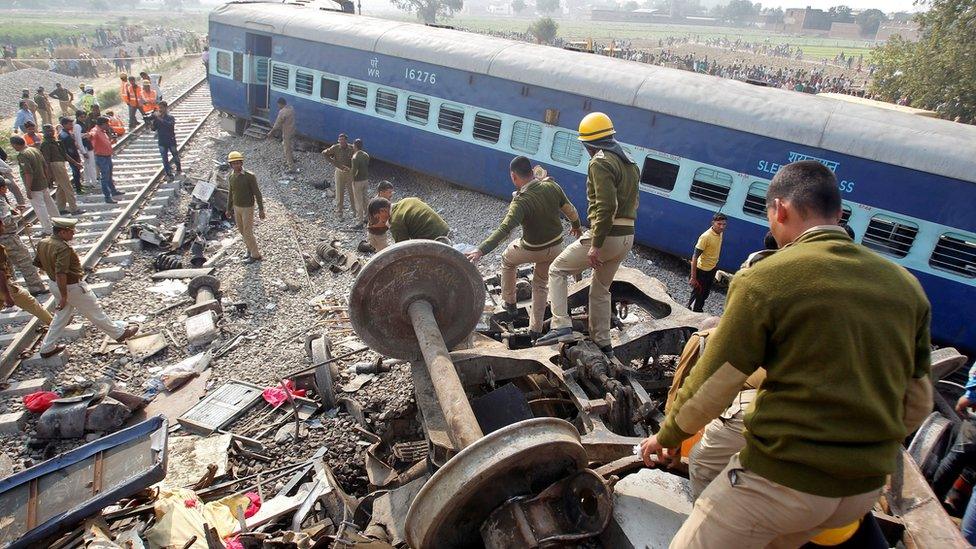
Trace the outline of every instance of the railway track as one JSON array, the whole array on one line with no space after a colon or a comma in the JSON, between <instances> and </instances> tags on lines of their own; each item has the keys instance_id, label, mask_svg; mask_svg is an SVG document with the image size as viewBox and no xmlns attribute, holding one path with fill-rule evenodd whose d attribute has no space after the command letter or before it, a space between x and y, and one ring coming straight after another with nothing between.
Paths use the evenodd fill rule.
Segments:
<instances>
[{"instance_id":1,"label":"railway track","mask_svg":"<svg viewBox=\"0 0 976 549\"><path fill-rule=\"evenodd\" d=\"M73 246L80 256L86 273L92 271L97 264L102 266L98 273L103 282L90 284L95 294L101 296L110 293L113 283L124 275L124 266L131 262L132 249L138 249L138 242L118 239L134 221L152 222L168 203L177 197L179 181L169 182L165 181L155 133L144 123L115 143L113 157L113 176L116 187L126 194L115 204L106 204L99 188L78 197L78 206L86 212L80 215ZM0 381L6 381L21 364L21 354L35 345L40 337L37 328L42 325L34 317L19 309L11 309L0 314ZM204 77L171 101L171 113L175 117L178 148L182 152L189 140L197 133L213 110L208 86ZM54 298L47 294L41 300L43 306L53 312ZM117 243L129 249L109 254L109 249ZM31 251L34 244L29 236L20 236ZM29 211L24 217L24 222L29 223L34 215ZM23 285L22 277L17 282Z\"/></svg>"}]
</instances>

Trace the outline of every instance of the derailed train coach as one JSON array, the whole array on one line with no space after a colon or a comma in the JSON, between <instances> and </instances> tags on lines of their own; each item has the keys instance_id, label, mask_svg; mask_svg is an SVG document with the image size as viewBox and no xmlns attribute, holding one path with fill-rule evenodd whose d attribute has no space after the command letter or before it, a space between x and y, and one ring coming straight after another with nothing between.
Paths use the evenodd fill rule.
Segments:
<instances>
[{"instance_id":1,"label":"derailed train coach","mask_svg":"<svg viewBox=\"0 0 976 549\"><path fill-rule=\"evenodd\" d=\"M933 305L933 338L938 342L976 351L976 215L976 127L678 70L452 30L286 4L230 3L213 10L209 24L209 82L215 107L242 129L249 121L273 121L280 96L295 107L298 134L329 142L341 131L364 139L372 157L436 176L497 197L510 197L508 164L513 155L524 155L548 169L580 211L585 212L586 154L577 139L576 124L587 112L605 111L614 121L619 141L641 168L640 202L635 236L640 244L681 256L690 256L694 242L716 210L730 217L719 268L734 271L748 254L760 248L767 228L765 196L770 180L780 167L795 160L815 159L836 173L843 201L843 216L860 242L908 269L921 281Z\"/></svg>"}]
</instances>

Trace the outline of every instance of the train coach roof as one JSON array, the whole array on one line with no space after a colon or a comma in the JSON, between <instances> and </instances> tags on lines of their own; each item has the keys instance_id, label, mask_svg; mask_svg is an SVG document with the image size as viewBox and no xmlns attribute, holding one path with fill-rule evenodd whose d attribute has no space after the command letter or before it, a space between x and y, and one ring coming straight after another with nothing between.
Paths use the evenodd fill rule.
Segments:
<instances>
[{"instance_id":1,"label":"train coach roof","mask_svg":"<svg viewBox=\"0 0 976 549\"><path fill-rule=\"evenodd\" d=\"M976 127L778 89L755 86L742 82L679 70L465 32L349 14L313 10L302 6L262 3L233 3L220 6L211 13L211 21L287 36L353 48L551 88L796 143L976 183Z\"/></svg>"}]
</instances>

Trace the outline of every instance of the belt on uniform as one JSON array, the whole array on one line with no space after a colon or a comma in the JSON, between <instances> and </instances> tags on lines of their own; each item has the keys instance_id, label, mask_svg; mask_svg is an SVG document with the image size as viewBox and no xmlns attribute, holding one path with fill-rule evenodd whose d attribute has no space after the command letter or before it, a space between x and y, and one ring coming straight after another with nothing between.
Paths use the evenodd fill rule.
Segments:
<instances>
[{"instance_id":1,"label":"belt on uniform","mask_svg":"<svg viewBox=\"0 0 976 549\"><path fill-rule=\"evenodd\" d=\"M110 158L113 156L111 155L99 155L97 154L94 156L99 157L106 158Z\"/></svg>"},{"instance_id":2,"label":"belt on uniform","mask_svg":"<svg viewBox=\"0 0 976 549\"><path fill-rule=\"evenodd\" d=\"M623 226L635 226L635 219L629 218L614 218L612 221L612 225Z\"/></svg>"}]
</instances>

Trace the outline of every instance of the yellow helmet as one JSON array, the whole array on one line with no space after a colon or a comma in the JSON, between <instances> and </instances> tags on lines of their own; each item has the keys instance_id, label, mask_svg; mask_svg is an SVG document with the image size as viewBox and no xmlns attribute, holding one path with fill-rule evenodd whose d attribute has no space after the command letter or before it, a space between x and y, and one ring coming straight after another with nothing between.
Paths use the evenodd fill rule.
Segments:
<instances>
[{"instance_id":1,"label":"yellow helmet","mask_svg":"<svg viewBox=\"0 0 976 549\"><path fill-rule=\"evenodd\" d=\"M585 142L593 141L614 135L615 131L611 119L605 114L601 112L594 112L586 115L581 121L579 125L579 140Z\"/></svg>"},{"instance_id":2,"label":"yellow helmet","mask_svg":"<svg viewBox=\"0 0 976 549\"><path fill-rule=\"evenodd\" d=\"M829 529L822 531L810 540L813 543L823 546L837 546L849 540L856 533L860 526L860 519L841 527Z\"/></svg>"},{"instance_id":3,"label":"yellow helmet","mask_svg":"<svg viewBox=\"0 0 976 549\"><path fill-rule=\"evenodd\" d=\"M244 160L244 156L240 152L236 151L233 151L228 154L227 161L230 162L238 161L242 161Z\"/></svg>"}]
</instances>

